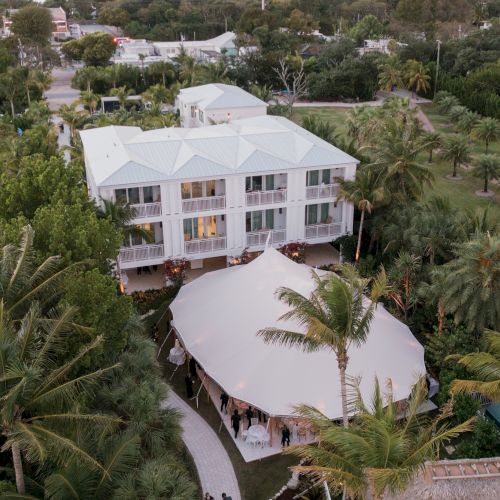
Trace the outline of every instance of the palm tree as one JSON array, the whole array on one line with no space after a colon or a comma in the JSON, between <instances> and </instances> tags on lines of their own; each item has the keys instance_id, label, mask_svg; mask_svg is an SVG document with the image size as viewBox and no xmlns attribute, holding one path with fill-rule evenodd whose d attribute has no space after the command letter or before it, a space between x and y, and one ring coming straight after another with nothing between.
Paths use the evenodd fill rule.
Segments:
<instances>
[{"instance_id":1,"label":"palm tree","mask_svg":"<svg viewBox=\"0 0 500 500\"><path fill-rule=\"evenodd\" d=\"M480 117L479 114L470 110L468 110L462 114L458 120L458 122L456 125L457 130L463 133L469 137L473 129L477 123Z\"/></svg>"},{"instance_id":2,"label":"palm tree","mask_svg":"<svg viewBox=\"0 0 500 500\"><path fill-rule=\"evenodd\" d=\"M148 88L143 94L144 99L148 102L155 104L163 104L169 101L169 91L163 85L158 84Z\"/></svg>"},{"instance_id":3,"label":"palm tree","mask_svg":"<svg viewBox=\"0 0 500 500\"><path fill-rule=\"evenodd\" d=\"M441 113L446 114L454 107L460 105L460 101L455 96L451 95L447 95L438 101L438 108Z\"/></svg>"},{"instance_id":4,"label":"palm tree","mask_svg":"<svg viewBox=\"0 0 500 500\"><path fill-rule=\"evenodd\" d=\"M175 71L174 67L171 63L163 61L153 62L149 67L149 73L153 75L161 75L163 87L167 88L167 80L172 81L175 79Z\"/></svg>"},{"instance_id":5,"label":"palm tree","mask_svg":"<svg viewBox=\"0 0 500 500\"><path fill-rule=\"evenodd\" d=\"M267 103L273 100L273 97L272 90L269 86L265 85L266 84L262 85L252 84L254 85L251 85L249 90L251 94L258 98Z\"/></svg>"},{"instance_id":6,"label":"palm tree","mask_svg":"<svg viewBox=\"0 0 500 500\"><path fill-rule=\"evenodd\" d=\"M102 72L102 68L98 68L91 66L85 66L77 71L75 76L75 80L78 86L83 85L88 93L92 93L92 85L98 78Z\"/></svg>"},{"instance_id":7,"label":"palm tree","mask_svg":"<svg viewBox=\"0 0 500 500\"><path fill-rule=\"evenodd\" d=\"M470 331L481 331L487 328L500 329L500 311L498 298L500 294L500 236L485 234L478 234L471 240L455 245L454 253L455 258L444 265L448 274L443 299L449 312L454 315L456 322L462 323Z\"/></svg>"},{"instance_id":8,"label":"palm tree","mask_svg":"<svg viewBox=\"0 0 500 500\"><path fill-rule=\"evenodd\" d=\"M383 64L379 65L379 83L380 89L389 92L395 87L403 87L404 83L402 71L400 62L396 56L392 56L387 58L387 59Z\"/></svg>"},{"instance_id":9,"label":"palm tree","mask_svg":"<svg viewBox=\"0 0 500 500\"><path fill-rule=\"evenodd\" d=\"M441 266L435 266L430 273L430 283L422 282L419 287L418 292L419 296L427 301L428 303L436 305L436 311L438 326L438 335L441 336L443 330L446 313L445 303L443 298L446 287L447 271Z\"/></svg>"},{"instance_id":10,"label":"palm tree","mask_svg":"<svg viewBox=\"0 0 500 500\"><path fill-rule=\"evenodd\" d=\"M96 110L99 98L97 95L90 91L82 91L80 94L80 102L89 109L89 112L92 116Z\"/></svg>"},{"instance_id":11,"label":"palm tree","mask_svg":"<svg viewBox=\"0 0 500 500\"><path fill-rule=\"evenodd\" d=\"M431 164L433 160L433 152L435 149L440 147L442 138L438 132L432 131L423 131L421 138L421 142L425 145L425 149L429 152L428 163Z\"/></svg>"},{"instance_id":12,"label":"palm tree","mask_svg":"<svg viewBox=\"0 0 500 500\"><path fill-rule=\"evenodd\" d=\"M485 154L488 154L488 148L490 143L495 142L500 139L500 123L497 119L489 117L483 117L477 124L474 128L472 132L472 136L477 139L483 141L485 144Z\"/></svg>"},{"instance_id":13,"label":"palm tree","mask_svg":"<svg viewBox=\"0 0 500 500\"><path fill-rule=\"evenodd\" d=\"M76 328L72 323L73 310L64 310L57 316L51 315L49 325L36 303L32 304L26 315L16 322L11 321L0 302L0 335L2 339L0 371L0 377L3 382L0 391L2 402L0 413L2 420L2 434L7 438L2 450L11 450L18 493L23 495L25 491L22 457L41 465L49 458L62 461L66 454L77 456L92 469L103 468L100 464L71 438L67 430L74 425L93 426L119 424L119 419L95 413L80 413L76 402L85 395L89 388L116 366L112 366L92 372L78 374L74 368L93 351L99 348L104 341L100 336L82 347L79 353L67 359L66 340Z\"/></svg>"},{"instance_id":14,"label":"palm tree","mask_svg":"<svg viewBox=\"0 0 500 500\"><path fill-rule=\"evenodd\" d=\"M452 393L478 393L496 402L500 401L500 331L485 330L485 339L488 348L486 352L476 352L468 354L464 356L451 356L455 359L471 373L474 378L473 380L463 380L457 379L452 382L451 387Z\"/></svg>"},{"instance_id":15,"label":"palm tree","mask_svg":"<svg viewBox=\"0 0 500 500\"><path fill-rule=\"evenodd\" d=\"M63 104L59 109L58 113L65 122L69 124L71 138L74 139L76 130L83 125L85 118L85 113L80 111L76 110L77 105L74 103L69 105Z\"/></svg>"},{"instance_id":16,"label":"palm tree","mask_svg":"<svg viewBox=\"0 0 500 500\"><path fill-rule=\"evenodd\" d=\"M414 121L406 122L401 122L394 118L387 118L384 122L384 127L373 148L375 159L370 165L378 173L378 184L384 188L387 199L391 198L399 202L404 202L420 198L424 190L424 186L432 183L434 176L428 167L421 164L418 159L419 154L425 146L419 139L421 131Z\"/></svg>"},{"instance_id":17,"label":"palm tree","mask_svg":"<svg viewBox=\"0 0 500 500\"><path fill-rule=\"evenodd\" d=\"M480 156L475 167L474 166L473 175L483 179L484 183L483 192L488 194L488 183L490 179L498 179L500 176L500 163L498 157L494 155L490 154L486 154Z\"/></svg>"},{"instance_id":18,"label":"palm tree","mask_svg":"<svg viewBox=\"0 0 500 500\"><path fill-rule=\"evenodd\" d=\"M17 92L18 86L18 80L13 68L9 68L8 71L0 75L0 95L3 95L10 105L12 118L14 119L15 115L15 108L14 103Z\"/></svg>"},{"instance_id":19,"label":"palm tree","mask_svg":"<svg viewBox=\"0 0 500 500\"><path fill-rule=\"evenodd\" d=\"M26 94L28 105L29 107L31 104L31 100L30 89L36 82L35 76L36 72L26 66L22 66L18 68L18 77L20 78Z\"/></svg>"},{"instance_id":20,"label":"palm tree","mask_svg":"<svg viewBox=\"0 0 500 500\"><path fill-rule=\"evenodd\" d=\"M115 368L114 366L89 373L75 372L74 367L89 354L102 345L102 337L95 338L75 355L69 358L66 346L68 337L75 331L84 329L72 321L73 309L60 309L55 314L53 308L61 292L63 280L76 266L60 268L61 258L51 256L39 265L34 265L33 230L27 226L22 229L19 246L11 245L4 246L0 262L0 337L2 341L0 348L0 398L2 402L0 409L2 433L7 439L2 448L12 452L18 493L24 494L24 479L22 461L22 452L27 459L42 463L49 457L57 460L68 454L78 456L92 468L101 466L67 435L65 429L75 424L85 425L112 424L119 420L97 414L81 414L75 404L89 388L104 375ZM59 454L53 453L57 449Z\"/></svg>"},{"instance_id":21,"label":"palm tree","mask_svg":"<svg viewBox=\"0 0 500 500\"><path fill-rule=\"evenodd\" d=\"M191 57L184 53L178 56L179 68L179 76L181 81L188 86L192 86L195 83L198 71L198 67L195 59Z\"/></svg>"},{"instance_id":22,"label":"palm tree","mask_svg":"<svg viewBox=\"0 0 500 500\"><path fill-rule=\"evenodd\" d=\"M119 102L120 108L120 109L124 110L129 96L133 95L134 91L133 89L128 89L124 86L120 87L111 89L110 94L112 96L118 97L117 98Z\"/></svg>"},{"instance_id":23,"label":"palm tree","mask_svg":"<svg viewBox=\"0 0 500 500\"><path fill-rule=\"evenodd\" d=\"M470 147L465 136L457 134L450 134L443 142L441 150L441 154L444 159L453 160L453 170L452 177L457 177L457 168L464 162L468 161L470 153Z\"/></svg>"},{"instance_id":24,"label":"palm tree","mask_svg":"<svg viewBox=\"0 0 500 500\"><path fill-rule=\"evenodd\" d=\"M319 119L316 115L306 115L302 120L302 126L303 128L331 144L335 144L337 137L335 125L328 121L324 121Z\"/></svg>"},{"instance_id":25,"label":"palm tree","mask_svg":"<svg viewBox=\"0 0 500 500\"><path fill-rule=\"evenodd\" d=\"M448 114L452 121L456 123L457 122L468 112L470 111L467 107L460 105L456 105L458 106L453 106L448 112Z\"/></svg>"},{"instance_id":26,"label":"palm tree","mask_svg":"<svg viewBox=\"0 0 500 500\"><path fill-rule=\"evenodd\" d=\"M339 179L340 187L338 195L338 200L345 200L355 205L361 213L355 259L356 265L359 261L361 244L365 213L371 214L372 210L376 207L376 204L382 202L384 194L383 188L377 186L377 179L375 173L368 167L357 169L355 181Z\"/></svg>"},{"instance_id":27,"label":"palm tree","mask_svg":"<svg viewBox=\"0 0 500 500\"><path fill-rule=\"evenodd\" d=\"M367 337L377 302L386 291L386 277L383 269L373 281L369 302L364 304L364 296L368 291L370 280L361 278L353 266L345 264L340 268L344 278L331 274L321 279L313 270L312 276L316 286L310 297L308 298L289 288L281 287L276 292L279 299L290 306L290 310L278 319L283 320L294 320L306 329L305 334L272 327L266 328L257 332L266 343L277 344L289 347L299 347L307 352L326 350L332 351L336 356L340 377L343 425L348 427L348 413L346 375L348 360L348 351L351 345L359 346L365 342Z\"/></svg>"},{"instance_id":28,"label":"palm tree","mask_svg":"<svg viewBox=\"0 0 500 500\"><path fill-rule=\"evenodd\" d=\"M113 64L108 66L104 69L106 78L112 85L113 88L116 88L118 83L125 75L126 70L122 64Z\"/></svg>"},{"instance_id":29,"label":"palm tree","mask_svg":"<svg viewBox=\"0 0 500 500\"><path fill-rule=\"evenodd\" d=\"M437 460L442 446L460 434L471 430L475 417L452 428L445 421L452 413L451 404L446 404L435 418L420 413L419 408L427 399L426 379L419 379L402 410L401 402L394 401L392 382L389 381L386 394L382 392L379 382L375 378L374 391L368 404L363 401L358 383L353 383L352 410L355 415L349 428L339 426L312 407L300 407L299 414L310 420L319 431L319 444L292 447L287 453L298 455L306 461L307 465L293 467L294 471L311 476L316 480L327 481L333 491L340 493L345 486L348 498L371 498L381 500L385 492L395 494L407 488L422 469L426 460Z\"/></svg>"},{"instance_id":30,"label":"palm tree","mask_svg":"<svg viewBox=\"0 0 500 500\"><path fill-rule=\"evenodd\" d=\"M414 96L417 94L427 92L430 88L430 82L429 84L431 78L428 69L426 69L423 63L415 60L407 60L405 67L405 74L408 88L411 90Z\"/></svg>"}]
</instances>

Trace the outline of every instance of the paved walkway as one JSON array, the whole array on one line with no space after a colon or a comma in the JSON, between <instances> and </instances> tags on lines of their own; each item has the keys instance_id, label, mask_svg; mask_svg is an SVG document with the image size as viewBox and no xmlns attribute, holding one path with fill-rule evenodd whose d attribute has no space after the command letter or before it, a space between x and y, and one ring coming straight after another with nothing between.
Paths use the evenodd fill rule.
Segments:
<instances>
[{"instance_id":1,"label":"paved walkway","mask_svg":"<svg viewBox=\"0 0 500 500\"><path fill-rule=\"evenodd\" d=\"M241 500L239 488L235 473L232 464L226 451L216 434L203 418L178 396L174 391L170 390L168 398L162 403L162 407L172 407L180 410L184 416L182 421L183 433L183 439L194 460L202 487L203 493L209 492L214 498L219 499L223 491L234 500Z\"/></svg>"},{"instance_id":2,"label":"paved walkway","mask_svg":"<svg viewBox=\"0 0 500 500\"><path fill-rule=\"evenodd\" d=\"M53 80L51 86L44 94L47 100L49 107L52 111L57 111L62 104L71 104L79 99L79 90L71 88L71 80L75 73L75 68L54 68L52 71L52 76Z\"/></svg>"}]
</instances>

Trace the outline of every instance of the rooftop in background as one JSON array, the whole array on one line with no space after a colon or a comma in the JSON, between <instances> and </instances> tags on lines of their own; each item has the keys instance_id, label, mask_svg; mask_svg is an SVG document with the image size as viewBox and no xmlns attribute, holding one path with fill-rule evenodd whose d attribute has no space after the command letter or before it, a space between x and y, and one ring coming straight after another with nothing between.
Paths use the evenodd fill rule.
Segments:
<instances>
[{"instance_id":1,"label":"rooftop in background","mask_svg":"<svg viewBox=\"0 0 500 500\"><path fill-rule=\"evenodd\" d=\"M165 128L143 132L139 127L112 126L85 130L80 132L92 180L98 187L123 185L132 183L155 182L183 179L223 176L239 173L341 165L357 163L356 159L283 117L264 115L222 124L190 129L186 128Z\"/></svg>"},{"instance_id":2,"label":"rooftop in background","mask_svg":"<svg viewBox=\"0 0 500 500\"><path fill-rule=\"evenodd\" d=\"M153 42L154 46L161 49L162 48L181 45L185 48L198 47L201 45L212 45L220 49L227 48L225 49L234 48L234 41L236 36L234 32L228 31L216 37L206 40L191 40L193 41L185 40L175 41L157 42Z\"/></svg>"},{"instance_id":3,"label":"rooftop in background","mask_svg":"<svg viewBox=\"0 0 500 500\"><path fill-rule=\"evenodd\" d=\"M268 104L237 86L218 83L180 89L178 99L187 104L196 104L203 109L217 109L231 107L241 107L268 106Z\"/></svg>"}]
</instances>

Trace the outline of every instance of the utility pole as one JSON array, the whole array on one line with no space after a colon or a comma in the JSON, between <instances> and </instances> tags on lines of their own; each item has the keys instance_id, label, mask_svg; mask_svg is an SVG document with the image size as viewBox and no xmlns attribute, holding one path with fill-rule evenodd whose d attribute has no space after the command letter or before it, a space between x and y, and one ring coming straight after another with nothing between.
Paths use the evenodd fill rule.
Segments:
<instances>
[{"instance_id":1,"label":"utility pole","mask_svg":"<svg viewBox=\"0 0 500 500\"><path fill-rule=\"evenodd\" d=\"M436 96L438 81L439 68L440 58L440 51L441 41L436 39L437 43L437 60L435 76L434 89L434 93L433 97L435 98Z\"/></svg>"}]
</instances>

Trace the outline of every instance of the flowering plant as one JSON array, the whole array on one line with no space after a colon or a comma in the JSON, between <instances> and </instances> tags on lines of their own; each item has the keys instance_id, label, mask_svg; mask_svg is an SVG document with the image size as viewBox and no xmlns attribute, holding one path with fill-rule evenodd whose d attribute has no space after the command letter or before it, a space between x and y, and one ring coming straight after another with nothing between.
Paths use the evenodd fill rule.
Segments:
<instances>
[{"instance_id":1,"label":"flowering plant","mask_svg":"<svg viewBox=\"0 0 500 500\"><path fill-rule=\"evenodd\" d=\"M305 250L308 245L304 242L292 242L279 247L278 249L280 252L295 262L300 263L305 263Z\"/></svg>"},{"instance_id":2,"label":"flowering plant","mask_svg":"<svg viewBox=\"0 0 500 500\"><path fill-rule=\"evenodd\" d=\"M166 279L170 281L173 285L181 286L185 276L185 270L189 267L189 262L185 259L170 259L164 262L164 272Z\"/></svg>"}]
</instances>

